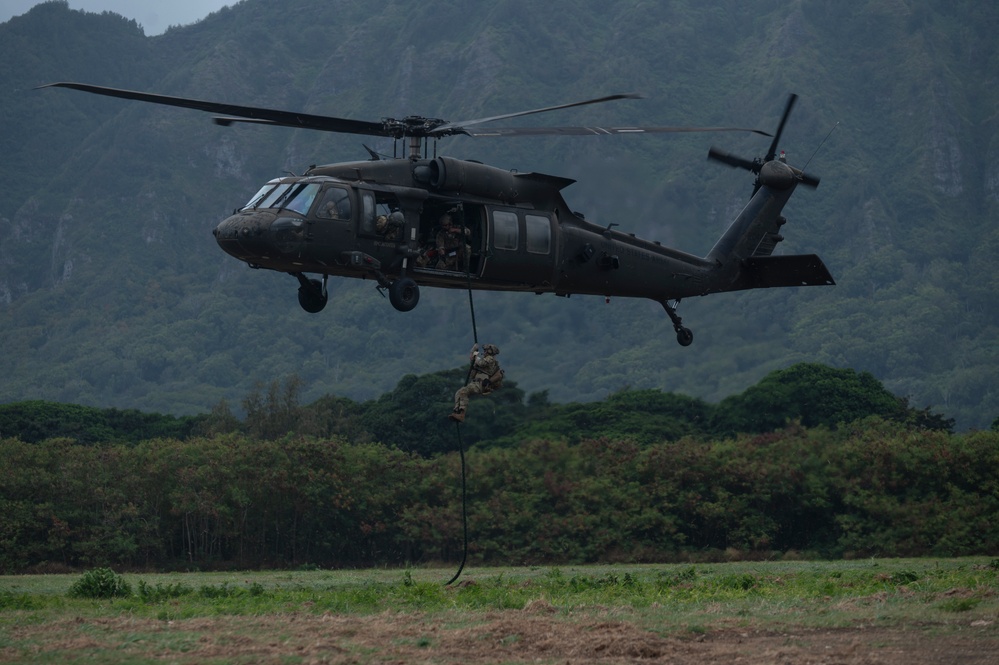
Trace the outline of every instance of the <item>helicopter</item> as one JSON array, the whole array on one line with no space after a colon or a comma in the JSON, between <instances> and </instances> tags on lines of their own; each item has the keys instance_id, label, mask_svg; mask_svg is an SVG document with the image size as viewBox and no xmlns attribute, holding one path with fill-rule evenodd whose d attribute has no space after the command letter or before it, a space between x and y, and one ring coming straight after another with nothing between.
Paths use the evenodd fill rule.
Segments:
<instances>
[{"instance_id":1,"label":"helicopter","mask_svg":"<svg viewBox=\"0 0 999 665\"><path fill-rule=\"evenodd\" d=\"M622 99L640 98L635 94L617 94L571 103L458 122L420 116L365 121L230 104L70 82L39 86L68 88L89 93L214 113L216 124L250 123L390 138L408 144L408 154L387 158L366 147L371 159L310 167L304 174L273 178L212 231L221 249L253 268L287 273L299 280L298 301L305 312L318 313L327 305L330 276L374 279L396 310L406 313L418 305L421 287L545 293L568 297L575 294L645 298L659 302L670 317L679 345L690 346L694 337L676 311L683 298L750 289L835 284L818 255L773 255L786 220L781 212L798 185L817 188L819 178L789 164L776 147L798 96L791 94L775 133L735 127L493 127L495 121ZM474 161L436 155L437 140L454 135L481 137L560 135L565 136L718 131L750 132L773 138L763 158L745 159L712 147L707 158L754 173L753 193L748 203L703 258L613 229L618 224L596 225L570 209L561 192L575 180L554 175L512 171Z\"/></svg>"}]
</instances>

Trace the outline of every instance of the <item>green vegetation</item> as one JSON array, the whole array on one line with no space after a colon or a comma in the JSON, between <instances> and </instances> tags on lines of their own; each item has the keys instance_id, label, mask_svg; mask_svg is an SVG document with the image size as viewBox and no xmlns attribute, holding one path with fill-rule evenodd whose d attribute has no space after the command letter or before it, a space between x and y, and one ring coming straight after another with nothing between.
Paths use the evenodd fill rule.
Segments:
<instances>
[{"instance_id":1,"label":"green vegetation","mask_svg":"<svg viewBox=\"0 0 999 665\"><path fill-rule=\"evenodd\" d=\"M806 427L835 427L873 416L923 429L953 432L954 421L929 411L910 408L906 399L894 396L869 374L805 363L769 374L758 384L713 406L699 399L652 389L618 391L599 403L551 404L545 392L527 395L512 380L486 400L475 400L474 415L462 428L465 443L487 447L515 446L528 439L553 439L577 443L586 439L623 439L643 444L690 437L701 439L729 437L737 433L763 434L796 422ZM239 419L224 399L207 414L181 417L35 401L0 405L0 436L16 436L27 443L52 438L67 438L81 444L135 442L157 438L187 439L193 436L236 433L256 439L275 440L292 434L320 437L339 437L354 443L379 441L426 457L455 450L453 424L440 416L450 411L455 391L467 373L460 368L419 376L406 374L393 390L367 403L327 394L309 405L301 405L302 381L297 375L265 386L257 385L240 403L245 418Z\"/></svg>"},{"instance_id":2,"label":"green vegetation","mask_svg":"<svg viewBox=\"0 0 999 665\"><path fill-rule=\"evenodd\" d=\"M77 578L70 575L0 576L0 636L3 658L19 662L53 662L67 658L113 663L160 662L296 662L310 658L364 662L381 661L486 662L532 660L551 663L587 644L593 660L605 661L623 641L631 654L648 646L648 653L705 653L701 639L717 644L731 638L741 650L760 646L761 635L774 637L768 644L792 658L804 642L824 657L913 653L914 643L929 641L935 654L952 643L988 662L996 641L995 615L999 608L999 574L988 558L955 559L749 562L707 564L468 568L459 584L443 586L450 571L422 568L216 573L124 574L135 594L100 600L67 595ZM759 659L745 662L772 662L770 649Z\"/></svg>"},{"instance_id":3,"label":"green vegetation","mask_svg":"<svg viewBox=\"0 0 999 665\"><path fill-rule=\"evenodd\" d=\"M46 439L66 437L82 444L105 443L120 443L164 437L185 438L190 435L197 420L192 417L176 417L168 415L142 413L137 410L102 409L77 405L46 402L38 400L0 405L0 435L17 437L26 442L38 442Z\"/></svg>"},{"instance_id":4,"label":"green vegetation","mask_svg":"<svg viewBox=\"0 0 999 665\"><path fill-rule=\"evenodd\" d=\"M0 151L0 349L0 573L36 573L0 578L0 659L39 654L40 631L66 633L65 652L104 662L136 662L142 649L184 660L225 616L241 619L233 645L254 640L260 616L288 621L259 631L264 642L286 643L292 621L326 621L327 613L402 621L409 610L443 618L392 638L431 648L451 626L474 627L485 611L528 610L564 619L629 617L650 631L699 636L717 629L909 625L931 633L996 634L999 494L999 244L996 139L999 4L872 1L845 13L838 3L601 3L435 0L420 3L241 2L201 23L147 39L135 22L50 2L0 27ZM363 119L414 113L451 119L474 118L634 89L649 99L575 109L545 119L555 125L747 125L772 130L789 91L801 96L784 138L790 162L801 166L836 123L840 125L809 163L823 185L790 201L781 252L822 254L837 280L836 288L758 291L684 301L681 312L698 337L690 349L677 348L669 321L656 303L476 293L479 337L500 346L508 380L501 392L473 403L466 427L470 564L460 585L441 587L461 553L460 464L452 425L443 418L463 371L455 368L471 344L468 300L461 291L426 291L417 310L401 316L366 282L332 280L330 306L316 317L298 309L293 278L248 269L220 253L208 232L268 178L315 163L367 158L357 139L248 126L223 131L205 115L32 87L60 79ZM703 255L746 200L751 182L729 170L706 168L702 157L711 143L750 157L766 148L762 138L729 135L520 141L452 140L440 153L577 179L565 199L589 219ZM171 623L211 617L209 629ZM987 558L885 560L908 555Z\"/></svg>"},{"instance_id":5,"label":"green vegetation","mask_svg":"<svg viewBox=\"0 0 999 665\"><path fill-rule=\"evenodd\" d=\"M2 602L5 609L19 606L36 608L39 618L67 612L88 616L111 615L192 617L219 614L251 614L280 613L307 605L309 612L320 614L329 610L354 614L369 614L392 610L431 612L520 608L541 597L563 612L598 604L647 610L670 606L685 612L714 603L725 603L729 612L738 606L769 604L783 608L771 621L788 623L802 605L813 607L831 600L869 599L880 594L913 601L904 611L993 611L999 604L999 574L992 559L979 557L956 559L869 559L857 561L732 562L699 564L470 568L459 585L444 587L447 570L420 568L218 573L142 573L117 576L119 584L138 591L99 595L80 594L74 591L97 573L101 578L112 571L96 570L80 575L37 575L2 578L7 589ZM954 603L940 603L941 598L957 595L973 601L967 610L954 610ZM850 626L857 618L829 613L818 621ZM98 599L113 599L112 605L93 603Z\"/></svg>"},{"instance_id":6,"label":"green vegetation","mask_svg":"<svg viewBox=\"0 0 999 665\"><path fill-rule=\"evenodd\" d=\"M693 561L783 556L832 557L977 554L999 548L999 490L993 469L999 468L999 431L952 434L946 420L909 409L869 378L846 371L804 365L775 373L741 395L715 407L689 398L644 390L619 393L598 405L552 405L541 395L526 399L512 382L492 398L475 401L472 414L481 427L468 433L470 558L478 564ZM0 477L0 571L103 565L189 569L401 564L455 560L462 551L456 430L443 417L450 409L449 382L460 379L455 372L404 378L395 391L363 405L333 396L299 406L295 379L248 395L245 420L237 420L224 404L191 422L188 437L121 440L121 431L100 442L55 437L34 441L6 437L0 444L9 472ZM768 403L783 419L762 421L746 405ZM92 431L85 419L57 422L56 430ZM13 408L16 413L51 414L51 408ZM54 410L91 415L104 422L99 411ZM427 426L425 437L417 437L414 423ZM44 431L29 421L28 432Z\"/></svg>"},{"instance_id":7,"label":"green vegetation","mask_svg":"<svg viewBox=\"0 0 999 665\"><path fill-rule=\"evenodd\" d=\"M89 571L84 574L70 587L68 595L77 598L103 599L120 598L132 596L131 586L119 575L109 568L98 568Z\"/></svg>"}]
</instances>

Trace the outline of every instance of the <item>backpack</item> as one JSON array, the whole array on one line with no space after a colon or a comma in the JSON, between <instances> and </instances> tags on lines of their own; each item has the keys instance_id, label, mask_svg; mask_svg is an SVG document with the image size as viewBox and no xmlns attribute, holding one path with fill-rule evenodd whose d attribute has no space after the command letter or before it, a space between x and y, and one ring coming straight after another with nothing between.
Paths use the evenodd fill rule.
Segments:
<instances>
[{"instance_id":1,"label":"backpack","mask_svg":"<svg viewBox=\"0 0 999 665\"><path fill-rule=\"evenodd\" d=\"M505 376L505 372L502 368L498 368L497 371L487 378L482 380L483 395L488 394L502 387L502 383Z\"/></svg>"}]
</instances>

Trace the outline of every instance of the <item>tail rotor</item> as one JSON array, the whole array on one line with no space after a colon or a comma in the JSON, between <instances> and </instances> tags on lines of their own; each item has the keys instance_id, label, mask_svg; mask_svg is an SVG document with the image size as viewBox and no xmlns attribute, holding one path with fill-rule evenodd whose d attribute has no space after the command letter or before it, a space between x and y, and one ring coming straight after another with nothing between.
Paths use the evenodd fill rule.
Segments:
<instances>
[{"instance_id":1,"label":"tail rotor","mask_svg":"<svg viewBox=\"0 0 999 665\"><path fill-rule=\"evenodd\" d=\"M778 145L791 112L797 100L798 96L792 93L789 98L771 143L765 156L761 158L747 159L714 147L709 148L708 159L720 162L734 168L741 168L754 173L757 177L754 187L753 194L757 192L761 185L759 176L765 164L773 161L777 156ZM818 176L807 174L797 169L792 169L797 182L814 188L818 186L820 180ZM779 161L784 162L783 151Z\"/></svg>"}]
</instances>

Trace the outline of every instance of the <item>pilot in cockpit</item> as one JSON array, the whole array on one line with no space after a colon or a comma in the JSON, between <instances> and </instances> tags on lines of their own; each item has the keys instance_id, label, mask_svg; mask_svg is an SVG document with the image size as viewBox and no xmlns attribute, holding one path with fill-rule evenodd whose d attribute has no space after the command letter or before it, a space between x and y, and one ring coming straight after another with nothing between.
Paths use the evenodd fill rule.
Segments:
<instances>
[{"instance_id":1,"label":"pilot in cockpit","mask_svg":"<svg viewBox=\"0 0 999 665\"><path fill-rule=\"evenodd\" d=\"M330 187L323 194L323 198L316 212L317 216L328 219L341 220L345 220L350 219L350 200L347 190L337 187Z\"/></svg>"}]
</instances>

